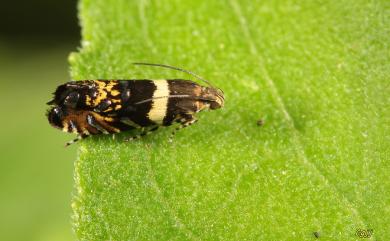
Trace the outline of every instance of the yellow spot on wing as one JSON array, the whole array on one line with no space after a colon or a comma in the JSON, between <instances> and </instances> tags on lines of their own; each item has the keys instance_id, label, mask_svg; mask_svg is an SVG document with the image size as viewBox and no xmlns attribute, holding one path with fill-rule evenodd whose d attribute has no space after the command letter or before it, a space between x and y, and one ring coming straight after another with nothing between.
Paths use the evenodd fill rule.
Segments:
<instances>
[{"instance_id":1,"label":"yellow spot on wing","mask_svg":"<svg viewBox=\"0 0 390 241\"><path fill-rule=\"evenodd\" d=\"M95 80L97 81L93 81L98 85L98 88L104 88L106 85L107 84L103 81Z\"/></svg>"},{"instance_id":2,"label":"yellow spot on wing","mask_svg":"<svg viewBox=\"0 0 390 241\"><path fill-rule=\"evenodd\" d=\"M87 95L86 96L86 105L90 106L91 104L91 97Z\"/></svg>"},{"instance_id":3,"label":"yellow spot on wing","mask_svg":"<svg viewBox=\"0 0 390 241\"><path fill-rule=\"evenodd\" d=\"M103 100L107 98L107 93L103 90L98 90L99 93L98 94L95 100L94 101L94 106L96 106Z\"/></svg>"},{"instance_id":4,"label":"yellow spot on wing","mask_svg":"<svg viewBox=\"0 0 390 241\"><path fill-rule=\"evenodd\" d=\"M116 96L120 94L121 93L117 90L114 90L110 92L112 96Z\"/></svg>"},{"instance_id":5,"label":"yellow spot on wing","mask_svg":"<svg viewBox=\"0 0 390 241\"><path fill-rule=\"evenodd\" d=\"M88 95L86 101L88 105L92 105L91 104L92 101L93 103L93 106L96 106L100 104L100 103L108 98L109 94L112 96L117 96L121 93L117 90L112 90L118 83L115 81L111 81L107 82L105 81L95 80L96 89L97 93L95 98L92 100ZM115 99L113 98L109 100L113 103L119 103L122 101L119 99ZM107 109L105 112L113 110L111 109Z\"/></svg>"},{"instance_id":6,"label":"yellow spot on wing","mask_svg":"<svg viewBox=\"0 0 390 241\"><path fill-rule=\"evenodd\" d=\"M116 82L112 81L110 81L106 86L105 88L108 92L112 90L112 89L116 84Z\"/></svg>"}]
</instances>

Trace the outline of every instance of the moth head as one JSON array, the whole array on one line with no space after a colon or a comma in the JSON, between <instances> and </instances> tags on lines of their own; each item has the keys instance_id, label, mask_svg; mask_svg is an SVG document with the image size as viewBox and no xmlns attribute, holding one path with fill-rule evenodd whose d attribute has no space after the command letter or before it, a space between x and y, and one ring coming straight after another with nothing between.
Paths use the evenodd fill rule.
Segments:
<instances>
[{"instance_id":1,"label":"moth head","mask_svg":"<svg viewBox=\"0 0 390 241\"><path fill-rule=\"evenodd\" d=\"M49 122L52 126L59 129L63 129L63 121L66 116L66 112L61 108L58 106L56 106L49 110L48 109L47 115L46 113Z\"/></svg>"}]
</instances>

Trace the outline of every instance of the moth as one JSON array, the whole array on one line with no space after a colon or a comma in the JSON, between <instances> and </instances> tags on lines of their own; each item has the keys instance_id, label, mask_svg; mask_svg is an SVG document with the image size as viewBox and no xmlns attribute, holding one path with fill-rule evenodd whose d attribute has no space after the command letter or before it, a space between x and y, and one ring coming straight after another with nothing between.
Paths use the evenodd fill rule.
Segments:
<instances>
[{"instance_id":1,"label":"moth","mask_svg":"<svg viewBox=\"0 0 390 241\"><path fill-rule=\"evenodd\" d=\"M173 133L180 129L191 125L197 121L195 113L208 109L214 110L224 107L224 92L219 88L215 87L208 81L190 71L169 65L145 63L133 63L137 65L157 66L181 71L192 75L206 84L206 87L190 80L180 79L171 79L151 80L147 79L133 80L91 80L71 81L57 87L52 100L46 103L51 106L47 113L48 122L54 127L66 132L78 134L77 138L67 143L68 145L91 135L117 133L133 129L141 129L141 133L126 139L128 141L146 135L162 126L169 126L175 123L180 124Z\"/></svg>"}]
</instances>

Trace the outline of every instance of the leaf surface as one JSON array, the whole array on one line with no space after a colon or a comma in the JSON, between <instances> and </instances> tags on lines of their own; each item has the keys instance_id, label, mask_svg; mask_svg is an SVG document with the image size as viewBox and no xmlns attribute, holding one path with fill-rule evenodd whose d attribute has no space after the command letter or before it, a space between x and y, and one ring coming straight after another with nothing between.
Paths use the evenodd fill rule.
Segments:
<instances>
[{"instance_id":1,"label":"leaf surface","mask_svg":"<svg viewBox=\"0 0 390 241\"><path fill-rule=\"evenodd\" d=\"M306 240L315 239L313 232L318 232L325 240L357 240L356 229L374 229L373 238L380 240L390 237L389 178L389 61L389 4L384 1L277 1L232 0L220 1L173 1L81 0L80 5L80 17L83 29L82 49L70 56L72 79L153 79L192 78L184 73L150 67L132 66L132 62L162 63L182 67L200 74L224 90L226 97L225 109L198 114L198 123L177 133L172 144L168 141L172 128L165 128L154 134L130 143L121 141L130 133L115 136L93 137L82 142L75 168L74 227L79 240ZM264 123L261 127L256 124L260 118Z\"/></svg>"}]
</instances>

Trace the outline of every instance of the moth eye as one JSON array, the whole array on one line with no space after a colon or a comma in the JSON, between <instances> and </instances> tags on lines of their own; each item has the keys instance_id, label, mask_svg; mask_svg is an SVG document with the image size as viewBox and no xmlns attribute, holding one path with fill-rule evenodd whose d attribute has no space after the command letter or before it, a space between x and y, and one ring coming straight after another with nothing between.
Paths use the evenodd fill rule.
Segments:
<instances>
[{"instance_id":1,"label":"moth eye","mask_svg":"<svg viewBox=\"0 0 390 241\"><path fill-rule=\"evenodd\" d=\"M62 119L64 115L63 111L59 107L55 107L49 111L48 115L48 119L51 125L58 128L62 128L63 124L62 123Z\"/></svg>"}]
</instances>

